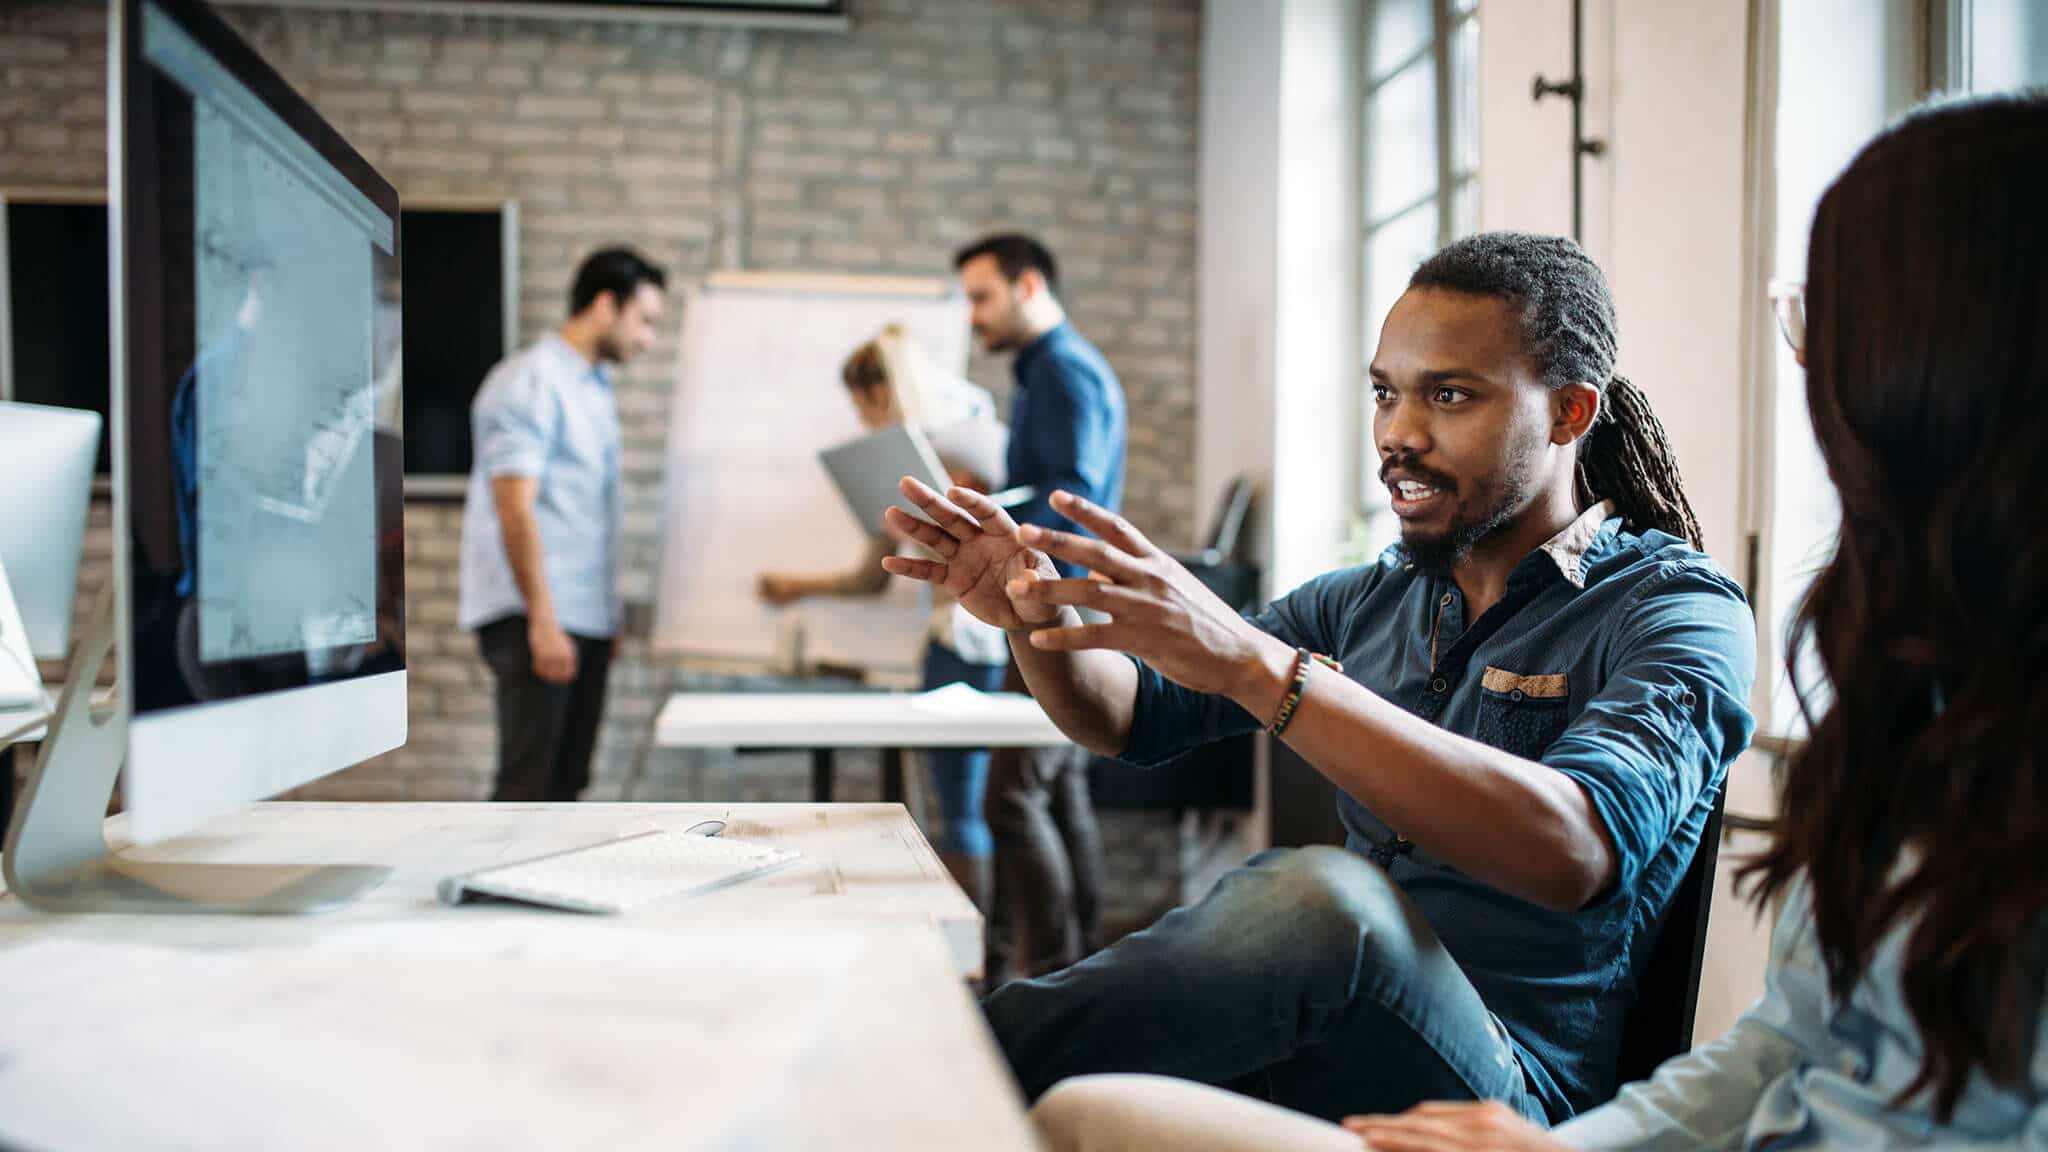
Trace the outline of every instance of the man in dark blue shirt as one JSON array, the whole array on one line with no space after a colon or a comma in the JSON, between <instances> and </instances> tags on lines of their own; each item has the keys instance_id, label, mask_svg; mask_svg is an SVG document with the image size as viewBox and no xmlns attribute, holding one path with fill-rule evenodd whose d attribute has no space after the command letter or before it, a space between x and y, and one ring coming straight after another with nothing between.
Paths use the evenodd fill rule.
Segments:
<instances>
[{"instance_id":1,"label":"man in dark blue shirt","mask_svg":"<svg viewBox=\"0 0 2048 1152\"><path fill-rule=\"evenodd\" d=\"M958 253L954 261L971 307L973 329L987 351L1015 353L1007 483L1033 492L1014 512L1017 522L1073 533L1085 531L1051 505L1053 491L1069 491L1113 512L1120 507L1126 445L1126 409L1121 384L1101 353L1068 322L1058 297L1058 271L1050 251L1028 236L1005 234L986 238ZM1012 967L1031 976L1069 965L1097 946L1102 847L1088 796L1086 750L1070 747L1032 750L998 749L992 757L984 809L992 835L994 872L986 971L991 986L1000 983ZM1013 663L1004 687L1023 691L1024 681ZM1068 564L1059 569L1066 576L1081 576L1082 568ZM1011 942L1012 912L1020 940Z\"/></svg>"},{"instance_id":2,"label":"man in dark blue shirt","mask_svg":"<svg viewBox=\"0 0 2048 1152\"><path fill-rule=\"evenodd\" d=\"M1348 847L1264 852L1196 903L1069 969L1002 988L986 1004L989 1019L1028 1096L1081 1072L1153 1072L1233 1086L1322 1117L1401 1110L1423 1099L1496 1098L1535 1120L1559 1121L1612 1095L1621 1030L1637 981L1732 760L1748 743L1755 640L1741 590L1705 556L1662 429L1635 387L1614 374L1616 318L1603 276L1572 242L1554 238L1491 233L1458 242L1424 263L1387 319L1371 369L1375 440L1403 539L1375 563L1317 578L1250 619L1238 616L1118 517L1064 494L1054 504L1101 539L1015 525L993 505L962 489L940 495L905 482L939 526L894 519L942 559L889 561L896 574L945 583L971 611L1004 628L1036 698L1077 742L1140 764L1162 764L1196 743L1265 726L1338 785ZM1064 579L1048 558L1082 564L1107 581ZM1076 606L1108 614L1108 623L1083 623Z\"/></svg>"}]
</instances>

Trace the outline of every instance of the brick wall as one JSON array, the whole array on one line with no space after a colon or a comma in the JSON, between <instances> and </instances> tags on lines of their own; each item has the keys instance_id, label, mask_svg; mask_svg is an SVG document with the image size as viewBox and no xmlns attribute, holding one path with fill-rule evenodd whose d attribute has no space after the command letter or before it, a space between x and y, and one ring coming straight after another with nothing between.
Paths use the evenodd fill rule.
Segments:
<instances>
[{"instance_id":1,"label":"brick wall","mask_svg":"<svg viewBox=\"0 0 2048 1152\"><path fill-rule=\"evenodd\" d=\"M952 248L995 226L1034 230L1060 255L1071 314L1120 372L1131 411L1127 514L1169 545L1192 539L1198 0L854 0L852 33L831 35L421 15L226 9L230 19L407 197L506 196L521 201L522 329L529 339L559 321L568 278L584 251L614 240L639 244L683 278L721 267L943 275ZM453 623L459 506L415 501L406 509L413 736L405 749L317 783L302 794L330 798L478 798L488 787L494 738L486 671ZM96 0L4 0L0 19L0 185L99 186L104 180L104 6ZM656 555L661 454L675 344L673 332L621 378L629 507L628 596L649 592ZM803 798L809 776L800 757L660 756L637 798ZM1165 816L1109 814L1114 918L1135 916L1173 895L1177 845ZM654 672L630 650L617 673L593 798L615 797L636 735L654 706ZM849 756L842 793L853 799L875 791L872 762ZM1003 396L1009 381L1002 363L977 359L971 374ZM100 511L87 580L104 579L106 531Z\"/></svg>"}]
</instances>

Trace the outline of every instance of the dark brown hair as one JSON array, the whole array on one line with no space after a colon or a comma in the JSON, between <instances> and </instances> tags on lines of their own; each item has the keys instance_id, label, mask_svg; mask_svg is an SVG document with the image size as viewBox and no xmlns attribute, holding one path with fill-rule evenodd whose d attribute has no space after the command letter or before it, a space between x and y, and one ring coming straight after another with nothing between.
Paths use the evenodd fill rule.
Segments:
<instances>
[{"instance_id":1,"label":"dark brown hair","mask_svg":"<svg viewBox=\"0 0 2048 1152\"><path fill-rule=\"evenodd\" d=\"M569 315L580 315L601 295L610 293L620 308L624 308L644 282L652 284L657 288L666 289L666 271L633 249L624 247L611 247L592 252L579 267L572 283Z\"/></svg>"},{"instance_id":2,"label":"dark brown hair","mask_svg":"<svg viewBox=\"0 0 2048 1152\"><path fill-rule=\"evenodd\" d=\"M1020 233L1001 233L987 236L957 251L953 257L956 271L971 261L985 255L994 257L1005 279L1014 284L1025 270L1038 270L1054 297L1059 296L1059 276L1056 262L1050 250L1034 237Z\"/></svg>"},{"instance_id":3,"label":"dark brown hair","mask_svg":"<svg viewBox=\"0 0 2048 1152\"><path fill-rule=\"evenodd\" d=\"M1788 767L1780 828L1767 852L1742 870L1760 906L1805 874L1831 997L1846 1004L1887 936L1903 933L1901 993L1924 1043L1923 1065L1899 1101L1931 1088L1936 1119L1948 1120L1975 1069L2002 1086L2022 1085L2042 994L2044 910L2048 909L2048 406L2048 99L2035 95L1941 104L1915 113L1867 146L1819 202L1808 253L1806 387L1812 425L1842 507L1839 543L1796 614L1787 659L1811 735ZM1801 674L1818 664L1824 684Z\"/></svg>"}]
</instances>

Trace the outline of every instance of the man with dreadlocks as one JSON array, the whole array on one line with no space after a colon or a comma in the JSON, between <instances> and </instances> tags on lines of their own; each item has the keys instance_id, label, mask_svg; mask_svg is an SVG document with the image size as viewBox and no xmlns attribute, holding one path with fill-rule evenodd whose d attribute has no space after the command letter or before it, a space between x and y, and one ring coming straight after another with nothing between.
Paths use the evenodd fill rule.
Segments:
<instances>
[{"instance_id":1,"label":"man with dreadlocks","mask_svg":"<svg viewBox=\"0 0 2048 1152\"><path fill-rule=\"evenodd\" d=\"M1371 370L1375 440L1403 538L1374 564L1321 576L1250 618L1239 617L1124 521L1062 493L1055 506L1100 539L1023 526L971 491L903 486L935 523L889 514L940 559L885 561L893 573L943 584L974 614L1005 629L1034 696L1075 742L1139 765L1160 765L1200 743L1266 726L1338 786L1347 847L1268 851L1224 878L1208 896L1075 966L996 991L985 1012L1029 1097L1076 1073L1153 1072L1229 1086L1320 1117L1400 1110L1420 1100L1491 1097L1538 1121L1558 1122L1612 1094L1621 1029L1636 982L1732 760L1748 743L1755 640L1742 591L1706 558L1663 431L1638 391L1614 373L1617 322L1603 275L1574 243L1551 237L1491 233L1457 242L1422 265L1387 318ZM1095 579L1062 579L1048 556L1088 567ZM1082 623L1077 605L1107 614L1108 623Z\"/></svg>"}]
</instances>

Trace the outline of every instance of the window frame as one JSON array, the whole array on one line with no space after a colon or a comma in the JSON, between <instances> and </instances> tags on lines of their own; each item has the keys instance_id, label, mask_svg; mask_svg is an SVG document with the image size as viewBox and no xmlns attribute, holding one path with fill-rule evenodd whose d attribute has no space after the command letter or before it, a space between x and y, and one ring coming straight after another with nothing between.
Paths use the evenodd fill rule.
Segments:
<instances>
[{"instance_id":1,"label":"window frame","mask_svg":"<svg viewBox=\"0 0 2048 1152\"><path fill-rule=\"evenodd\" d=\"M1435 246L1440 248L1478 228L1478 62L1479 8L1477 0L1429 0L1430 28L1428 39L1375 75L1372 63L1372 37L1381 0L1368 2L1362 25L1359 263L1363 330L1369 337L1378 331L1381 312L1393 302L1372 299L1374 241L1415 213L1433 205L1437 214ZM1422 67L1431 68L1434 85L1434 174L1426 192L1376 214L1371 198L1376 149L1372 131L1375 102L1388 87ZM1355 509L1367 538L1386 535L1390 500L1378 480L1371 429L1372 405L1362 402L1358 424L1360 446ZM1370 394L1369 369L1376 339L1363 345L1357 375L1361 397ZM1468 28L1473 39L1471 59L1461 59L1457 48ZM1470 124L1472 140L1461 137L1461 123Z\"/></svg>"}]
</instances>

